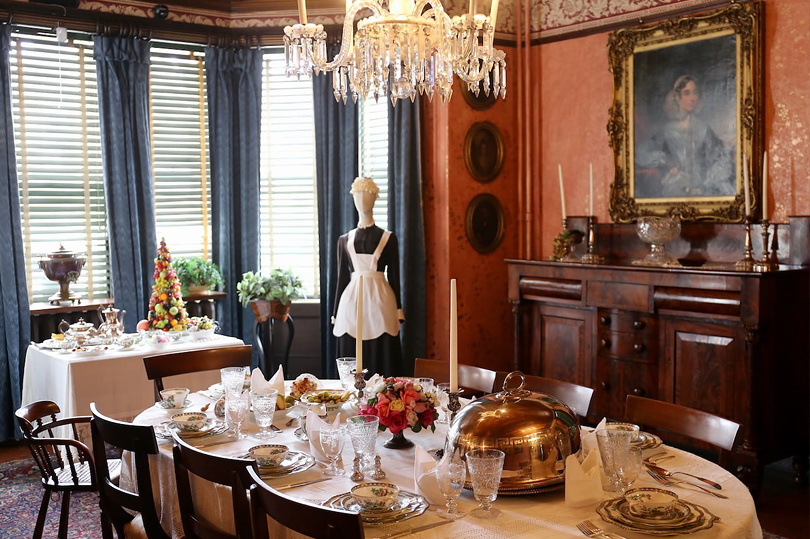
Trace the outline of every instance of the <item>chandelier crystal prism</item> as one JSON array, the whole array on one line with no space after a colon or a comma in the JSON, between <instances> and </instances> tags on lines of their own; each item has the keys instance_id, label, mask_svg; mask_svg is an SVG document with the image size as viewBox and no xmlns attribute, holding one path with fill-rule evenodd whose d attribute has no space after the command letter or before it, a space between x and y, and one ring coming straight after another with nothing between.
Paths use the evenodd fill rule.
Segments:
<instances>
[{"instance_id":1,"label":"chandelier crystal prism","mask_svg":"<svg viewBox=\"0 0 810 539\"><path fill-rule=\"evenodd\" d=\"M440 0L388 0L388 10L383 7L383 0L348 0L340 50L331 62L327 58L327 34L322 25L307 22L305 0L298 0L300 23L284 28L286 71L288 77L308 77L323 72L331 72L333 77L333 94L337 100L346 103L348 99L389 97L394 105L401 99L414 100L417 94L425 94L431 100L436 93L444 103L451 98L454 75L459 77L477 97L481 87L486 94L506 98L506 68L505 53L495 48L493 42L499 0L492 0L489 16L476 13L476 0L470 0L469 12L452 18L445 12ZM358 14L366 15L358 21L355 29L354 21Z\"/></svg>"}]
</instances>

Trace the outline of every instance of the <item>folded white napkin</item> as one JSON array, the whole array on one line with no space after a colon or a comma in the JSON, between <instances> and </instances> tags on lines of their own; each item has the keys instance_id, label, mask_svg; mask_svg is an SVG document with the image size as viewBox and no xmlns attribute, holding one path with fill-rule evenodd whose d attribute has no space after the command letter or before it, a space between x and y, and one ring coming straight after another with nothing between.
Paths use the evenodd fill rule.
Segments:
<instances>
[{"instance_id":1,"label":"folded white napkin","mask_svg":"<svg viewBox=\"0 0 810 539\"><path fill-rule=\"evenodd\" d=\"M582 456L587 458L594 448L598 456L598 447L596 435L597 432L605 430L606 418L603 418L594 430L582 436L581 443Z\"/></svg>"},{"instance_id":2,"label":"folded white napkin","mask_svg":"<svg viewBox=\"0 0 810 539\"><path fill-rule=\"evenodd\" d=\"M340 413L337 414L333 423L331 424L321 419L317 414L317 407L313 406L307 410L306 419L306 429L309 440L310 450L311 455L319 462L323 464L328 464L329 460L324 454L320 445L320 432L321 428L329 426L337 427L340 423ZM340 463L340 458L338 462Z\"/></svg>"},{"instance_id":3,"label":"folded white napkin","mask_svg":"<svg viewBox=\"0 0 810 539\"><path fill-rule=\"evenodd\" d=\"M580 507L595 504L600 501L603 495L599 450L590 452L581 465L576 455L571 455L566 458L565 473L565 502L568 507Z\"/></svg>"},{"instance_id":4,"label":"folded white napkin","mask_svg":"<svg viewBox=\"0 0 810 539\"><path fill-rule=\"evenodd\" d=\"M435 471L437 464L434 458L421 446L417 445L414 460L414 481L416 492L426 498L430 504L435 504L440 506L444 506L445 500L439 488L437 478Z\"/></svg>"}]
</instances>

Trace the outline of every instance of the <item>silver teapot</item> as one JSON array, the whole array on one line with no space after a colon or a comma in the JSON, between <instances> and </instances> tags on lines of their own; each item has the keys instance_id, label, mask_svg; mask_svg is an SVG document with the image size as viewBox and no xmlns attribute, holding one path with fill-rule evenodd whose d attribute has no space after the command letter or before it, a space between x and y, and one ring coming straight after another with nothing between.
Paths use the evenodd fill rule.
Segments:
<instances>
[{"instance_id":1,"label":"silver teapot","mask_svg":"<svg viewBox=\"0 0 810 539\"><path fill-rule=\"evenodd\" d=\"M97 335L106 340L113 341L124 333L124 326L123 319L127 311L115 308L113 304L109 304L105 310L104 305L98 307L98 312L101 320L103 320L97 331Z\"/></svg>"},{"instance_id":2,"label":"silver teapot","mask_svg":"<svg viewBox=\"0 0 810 539\"><path fill-rule=\"evenodd\" d=\"M65 335L65 339L69 341L75 341L80 346L85 344L97 335L97 331L93 324L89 322L85 322L81 317L77 323L69 324L64 318L58 325L59 330Z\"/></svg>"}]
</instances>

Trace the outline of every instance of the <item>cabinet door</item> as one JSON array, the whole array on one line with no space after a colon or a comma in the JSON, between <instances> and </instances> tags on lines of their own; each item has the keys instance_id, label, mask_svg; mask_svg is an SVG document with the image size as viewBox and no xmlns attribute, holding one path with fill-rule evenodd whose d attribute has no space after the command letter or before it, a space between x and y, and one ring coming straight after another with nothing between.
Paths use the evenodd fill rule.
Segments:
<instances>
[{"instance_id":1,"label":"cabinet door","mask_svg":"<svg viewBox=\"0 0 810 539\"><path fill-rule=\"evenodd\" d=\"M623 420L626 398L628 394L651 398L658 398L657 390L658 384L658 367L656 363L645 363L624 359L601 356L597 358L597 376L592 407L592 414L596 416L604 416L618 420Z\"/></svg>"},{"instance_id":2,"label":"cabinet door","mask_svg":"<svg viewBox=\"0 0 810 539\"><path fill-rule=\"evenodd\" d=\"M529 358L529 373L537 375L587 386L591 386L591 356L593 333L593 311L588 309L568 308L539 304L535 304L532 318L535 324L532 333Z\"/></svg>"},{"instance_id":3,"label":"cabinet door","mask_svg":"<svg viewBox=\"0 0 810 539\"><path fill-rule=\"evenodd\" d=\"M739 417L734 408L737 404L737 398L743 390L745 365L743 360L744 338L737 323L722 324L709 322L678 319L668 319L664 322L665 342L664 369L661 388L664 400L730 418Z\"/></svg>"}]
</instances>

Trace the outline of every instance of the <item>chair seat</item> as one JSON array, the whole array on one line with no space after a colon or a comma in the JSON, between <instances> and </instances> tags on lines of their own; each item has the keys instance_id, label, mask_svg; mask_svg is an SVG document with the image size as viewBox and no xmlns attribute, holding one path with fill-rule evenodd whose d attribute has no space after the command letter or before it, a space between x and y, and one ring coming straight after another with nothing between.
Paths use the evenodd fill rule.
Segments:
<instances>
[{"instance_id":1,"label":"chair seat","mask_svg":"<svg viewBox=\"0 0 810 539\"><path fill-rule=\"evenodd\" d=\"M54 490L58 490L69 487L72 490L85 488L92 491L98 490L92 479L91 464L87 462L81 464L77 463L74 466L78 481L74 482L73 471L69 466L54 469L56 480L52 477L43 480L43 484L48 488ZM110 470L111 478L117 483L121 468L121 459L108 459L108 465Z\"/></svg>"}]
</instances>

